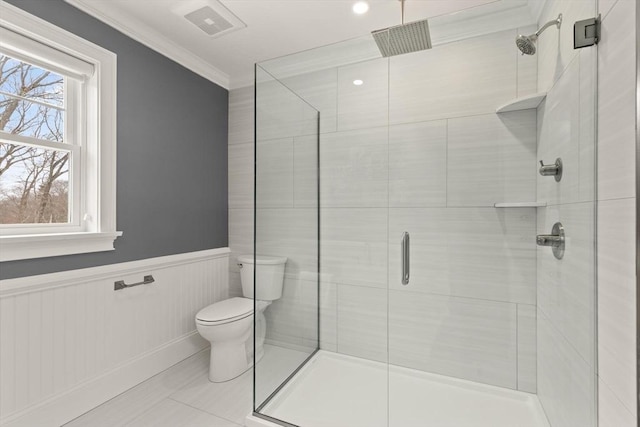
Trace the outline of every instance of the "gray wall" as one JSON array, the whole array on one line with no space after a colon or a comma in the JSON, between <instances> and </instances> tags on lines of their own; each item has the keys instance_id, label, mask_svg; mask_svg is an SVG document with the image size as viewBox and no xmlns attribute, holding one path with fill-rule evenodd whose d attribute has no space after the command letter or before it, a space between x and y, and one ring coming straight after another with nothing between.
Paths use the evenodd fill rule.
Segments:
<instances>
[{"instance_id":1,"label":"gray wall","mask_svg":"<svg viewBox=\"0 0 640 427\"><path fill-rule=\"evenodd\" d=\"M125 233L115 241L116 251L0 263L0 279L5 279L95 266L227 246L227 149L228 91L205 79L60 0L8 0L6 1L117 54L118 62L117 229Z\"/></svg>"}]
</instances>

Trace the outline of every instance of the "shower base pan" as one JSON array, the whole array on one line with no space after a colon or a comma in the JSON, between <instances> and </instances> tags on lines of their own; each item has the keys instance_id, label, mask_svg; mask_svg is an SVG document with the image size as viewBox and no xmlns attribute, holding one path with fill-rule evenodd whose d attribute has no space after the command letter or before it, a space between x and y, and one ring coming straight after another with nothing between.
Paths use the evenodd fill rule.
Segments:
<instances>
[{"instance_id":1,"label":"shower base pan","mask_svg":"<svg viewBox=\"0 0 640 427\"><path fill-rule=\"evenodd\" d=\"M536 394L532 394L429 373L320 350L271 400L260 413L302 427L484 427L550 427ZM279 426L261 418L249 416L245 425L249 427Z\"/></svg>"}]
</instances>

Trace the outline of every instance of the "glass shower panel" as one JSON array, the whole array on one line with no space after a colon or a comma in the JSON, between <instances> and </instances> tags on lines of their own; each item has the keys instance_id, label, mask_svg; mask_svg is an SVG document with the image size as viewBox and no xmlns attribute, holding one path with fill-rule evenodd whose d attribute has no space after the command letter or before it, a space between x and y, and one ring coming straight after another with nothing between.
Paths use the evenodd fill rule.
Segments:
<instances>
[{"instance_id":1,"label":"glass shower panel","mask_svg":"<svg viewBox=\"0 0 640 427\"><path fill-rule=\"evenodd\" d=\"M597 418L596 356L595 199L596 46L573 50L573 22L596 16L595 1L549 0L537 23L527 7L505 11L503 1L429 19L433 49L382 59L371 35L263 62L260 67L319 111L320 236L319 327L320 348L266 405L262 412L301 427L337 426L404 427L479 425L549 427L568 425L595 427ZM536 55L521 55L515 42L518 34L530 34L562 13L563 25L549 27L538 39ZM565 228L564 257L556 258L552 247L536 245L550 239L557 222ZM562 159L562 178L539 174L540 160L549 167ZM299 182L294 180L294 202Z\"/></svg>"},{"instance_id":2,"label":"glass shower panel","mask_svg":"<svg viewBox=\"0 0 640 427\"><path fill-rule=\"evenodd\" d=\"M260 67L256 65L255 188L255 313L254 348L256 364L254 370L254 412L270 415L264 407L270 398L281 386L318 348L318 248L319 244L318 213L318 134L319 112ZM276 259L263 257L286 258L283 277L268 260ZM267 289L282 284L281 297L263 294Z\"/></svg>"},{"instance_id":3,"label":"glass shower panel","mask_svg":"<svg viewBox=\"0 0 640 427\"><path fill-rule=\"evenodd\" d=\"M437 44L440 32L453 17L433 18L433 49L389 58L389 304L389 426L460 426L464 425L533 426L596 425L595 244L595 139L596 47L573 50L573 21L596 16L594 0L579 2L549 1L538 24L511 28L504 22L501 28L479 30L459 22L448 29L474 36ZM539 26L561 14L565 17L561 28L551 27L538 39L536 55L521 55L514 41L518 34L533 34ZM550 235L555 222L563 224L566 235L564 257L558 260L549 246L536 246L536 235ZM540 97L539 106L496 113L497 108L526 97ZM561 180L539 174L540 161L552 165L561 157L564 167ZM410 235L408 256L402 251L401 240L405 232ZM408 284L401 283L405 263L410 264Z\"/></svg>"}]
</instances>

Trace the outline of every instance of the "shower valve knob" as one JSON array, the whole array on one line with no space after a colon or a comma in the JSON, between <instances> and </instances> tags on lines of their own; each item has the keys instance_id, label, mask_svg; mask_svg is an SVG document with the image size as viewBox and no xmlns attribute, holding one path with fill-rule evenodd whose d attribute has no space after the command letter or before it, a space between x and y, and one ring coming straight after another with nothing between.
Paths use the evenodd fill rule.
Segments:
<instances>
[{"instance_id":1,"label":"shower valve knob","mask_svg":"<svg viewBox=\"0 0 640 427\"><path fill-rule=\"evenodd\" d=\"M563 226L559 221L553 225L552 229L551 234L545 235L536 235L536 242L538 246L548 246L552 248L553 255L558 259L562 259L564 254L565 246L565 231Z\"/></svg>"},{"instance_id":2,"label":"shower valve knob","mask_svg":"<svg viewBox=\"0 0 640 427\"><path fill-rule=\"evenodd\" d=\"M541 159L540 162L540 167L539 171L540 175L545 176L554 176L556 181L558 182L562 179L563 167L562 161L559 157L554 164L545 165Z\"/></svg>"}]
</instances>

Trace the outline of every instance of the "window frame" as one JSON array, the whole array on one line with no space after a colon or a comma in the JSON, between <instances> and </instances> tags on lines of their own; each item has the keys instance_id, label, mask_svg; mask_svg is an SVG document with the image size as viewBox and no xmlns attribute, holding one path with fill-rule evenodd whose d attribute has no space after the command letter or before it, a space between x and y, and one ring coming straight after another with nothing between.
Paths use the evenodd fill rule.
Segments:
<instances>
[{"instance_id":1,"label":"window frame","mask_svg":"<svg viewBox=\"0 0 640 427\"><path fill-rule=\"evenodd\" d=\"M70 194L71 222L62 224L36 224L2 226L0 232L0 261L6 261L114 250L114 240L123 233L116 230L116 104L117 56L111 52L16 7L0 1L0 26L33 41L34 56L51 53L51 61L62 69L66 69L65 58L71 57L71 68L75 59L92 66L92 74L83 73L84 80L67 86L67 82L78 79L65 78L65 97L73 95L75 108L81 110L65 115L65 134L70 133L73 144L51 143L51 148L68 150L73 158L70 164ZM29 141L28 137L12 135L11 140L35 146L47 146L40 140ZM63 71L64 76L74 75Z\"/></svg>"}]
</instances>

